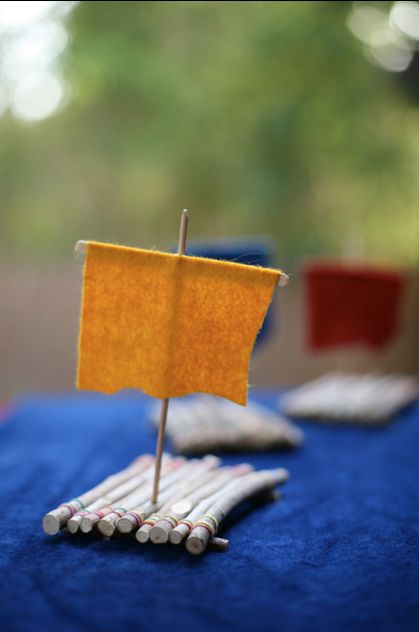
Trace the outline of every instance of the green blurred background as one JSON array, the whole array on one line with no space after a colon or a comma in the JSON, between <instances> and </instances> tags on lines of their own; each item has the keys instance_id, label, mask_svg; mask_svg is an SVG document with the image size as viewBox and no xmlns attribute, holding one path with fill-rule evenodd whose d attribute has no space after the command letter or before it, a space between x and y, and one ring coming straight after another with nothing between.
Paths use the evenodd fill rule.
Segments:
<instances>
[{"instance_id":1,"label":"green blurred background","mask_svg":"<svg viewBox=\"0 0 419 632\"><path fill-rule=\"evenodd\" d=\"M179 212L184 206L192 209L191 237L268 233L277 240L280 263L287 265L313 254L340 255L357 244L369 258L415 264L419 257L418 180L419 136L419 107L401 88L397 73L376 63L356 33L368 24L378 30L393 8L393 3L309 2L78 2L1 2L5 5L42 5L33 20L25 19L25 12L6 23L1 32L1 74L4 109L0 122L1 250L24 258L69 258L75 239L111 240L132 245L161 246L176 238ZM27 56L26 70L19 67L25 43L30 45L31 32L44 25L57 28L55 34L44 29L51 59L39 70L54 73L63 94L54 95L53 83L22 90L22 84L38 72L33 54ZM42 89L47 100L57 101L50 114L42 110ZM30 98L36 102L31 113Z\"/></svg>"},{"instance_id":2,"label":"green blurred background","mask_svg":"<svg viewBox=\"0 0 419 632\"><path fill-rule=\"evenodd\" d=\"M327 362L311 364L303 344L303 310L297 274L302 261L311 256L353 257L414 268L419 260L419 72L418 67L419 3L413 2L0 2L0 262L1 322L0 351L6 367L0 380L0 395L27 389L71 388L73 384L81 271L74 261L73 244L79 239L103 240L137 246L165 248L177 239L180 210L185 207L191 210L190 238L267 234L277 243L278 264L293 275L294 282L284 294L279 347L275 341L258 360L254 383L290 383L309 378L328 368ZM413 337L383 365L385 369L417 369L419 350Z\"/></svg>"}]
</instances>

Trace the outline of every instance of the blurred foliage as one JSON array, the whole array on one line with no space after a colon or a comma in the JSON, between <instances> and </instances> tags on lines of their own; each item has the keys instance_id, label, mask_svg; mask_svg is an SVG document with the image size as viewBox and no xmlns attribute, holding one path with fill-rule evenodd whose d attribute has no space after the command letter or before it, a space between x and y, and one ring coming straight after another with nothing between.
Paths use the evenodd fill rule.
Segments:
<instances>
[{"instance_id":1,"label":"blurred foliage","mask_svg":"<svg viewBox=\"0 0 419 632\"><path fill-rule=\"evenodd\" d=\"M350 2L81 2L74 10L69 25L73 39L62 61L72 91L67 107L53 118L30 126L5 115L0 121L1 246L4 252L33 257L71 256L74 241L81 238L115 241L132 245L163 247L176 239L181 208L191 208L191 237L270 233L277 239L280 262L291 266L305 256L317 254L340 255L348 243L364 240L367 257L415 264L419 258L419 182L415 172L419 157L419 112L398 90L392 75L371 66L345 25Z\"/></svg>"}]
</instances>

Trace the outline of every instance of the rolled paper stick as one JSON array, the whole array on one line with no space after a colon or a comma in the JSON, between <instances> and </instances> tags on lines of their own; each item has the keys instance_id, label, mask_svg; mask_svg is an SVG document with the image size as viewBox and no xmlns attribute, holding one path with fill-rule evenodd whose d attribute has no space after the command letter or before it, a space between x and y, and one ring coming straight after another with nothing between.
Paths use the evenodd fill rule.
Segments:
<instances>
[{"instance_id":1,"label":"rolled paper stick","mask_svg":"<svg viewBox=\"0 0 419 632\"><path fill-rule=\"evenodd\" d=\"M236 486L240 484L240 478L252 471L252 466L245 464L241 464L230 469L230 481L225 484L220 488L208 485L207 489L202 490L202 498L189 514L182 518L174 528L170 532L169 539L172 544L177 545L181 543L188 535L193 527L194 522L203 514L207 511L208 507L212 505L221 495L225 495L233 490Z\"/></svg>"},{"instance_id":2,"label":"rolled paper stick","mask_svg":"<svg viewBox=\"0 0 419 632\"><path fill-rule=\"evenodd\" d=\"M154 473L154 467L152 463L140 476L136 476L122 485L110 491L107 496L101 498L101 502L98 501L97 506L81 519L79 528L84 533L90 533L95 526L102 519L113 510L113 504L117 502L122 504L133 494L137 494L140 489L148 490L147 484L150 482ZM165 457L163 464L164 477L167 473L179 468L185 463L185 459L170 459Z\"/></svg>"},{"instance_id":3,"label":"rolled paper stick","mask_svg":"<svg viewBox=\"0 0 419 632\"><path fill-rule=\"evenodd\" d=\"M130 510L135 508L140 504L146 501L150 497L152 490L152 486L148 485L146 487L134 492L130 495L121 501L120 506L114 508L113 511L108 512L99 520L97 525L100 532L107 537L111 537L115 533L116 525L120 518ZM214 467L216 462L215 456L212 461L207 460L207 462L194 460L184 463L173 472L166 473L164 468L160 486L161 491L164 491L190 472L194 470L196 472L205 468ZM154 467L152 475L154 477Z\"/></svg>"},{"instance_id":4,"label":"rolled paper stick","mask_svg":"<svg viewBox=\"0 0 419 632\"><path fill-rule=\"evenodd\" d=\"M139 473L152 463L153 459L152 455L147 454L136 458L128 467L108 477L93 488L80 496L60 505L60 506L46 514L43 519L43 528L46 533L50 535L54 535L67 524L67 521L80 510L85 510L86 507L118 485L131 478L135 473Z\"/></svg>"},{"instance_id":5,"label":"rolled paper stick","mask_svg":"<svg viewBox=\"0 0 419 632\"><path fill-rule=\"evenodd\" d=\"M225 468L218 471L215 477L213 477L204 484L198 478L194 485L184 497L176 500L166 513L162 510L163 515L152 528L150 532L150 538L152 542L157 544L166 543L169 539L171 531L177 526L178 522L189 514L192 508L196 506L201 500L221 489L229 482L237 476L242 475L252 470L252 466L244 464L235 468ZM198 486L198 491L195 490Z\"/></svg>"},{"instance_id":6,"label":"rolled paper stick","mask_svg":"<svg viewBox=\"0 0 419 632\"><path fill-rule=\"evenodd\" d=\"M232 509L245 500L253 496L274 488L288 478L288 472L282 468L255 472L248 475L241 481L242 485L237 485L236 489L222 498L222 496L210 507L206 513L199 517L186 541L186 547L189 552L195 555L203 554L210 538L216 534L219 524Z\"/></svg>"}]
</instances>

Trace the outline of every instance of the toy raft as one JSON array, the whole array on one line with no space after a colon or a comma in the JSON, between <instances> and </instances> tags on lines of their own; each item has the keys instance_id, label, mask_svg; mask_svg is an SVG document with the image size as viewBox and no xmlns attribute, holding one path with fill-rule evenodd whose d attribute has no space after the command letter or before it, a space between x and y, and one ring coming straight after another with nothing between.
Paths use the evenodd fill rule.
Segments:
<instances>
[{"instance_id":1,"label":"toy raft","mask_svg":"<svg viewBox=\"0 0 419 632\"><path fill-rule=\"evenodd\" d=\"M346 423L353 423L374 426L390 422L398 412L408 405L417 400L419 395L419 388L417 379L413 377L394 374L390 375L380 375L375 373L362 375L333 372L323 376L294 389L282 397L281 404L283 412L291 417L317 420L325 422Z\"/></svg>"},{"instance_id":2,"label":"toy raft","mask_svg":"<svg viewBox=\"0 0 419 632\"><path fill-rule=\"evenodd\" d=\"M215 538L220 523L229 512L246 499L273 494L275 487L286 480L288 473L282 468L256 472L247 464L234 467L221 467L218 458L211 456L189 461L162 454L170 398L201 392L225 398L242 405L247 403L248 371L252 349L277 285L286 285L288 278L282 271L229 262L185 256L188 212L184 210L181 219L178 255L94 242L79 241L75 249L84 254L83 293L80 325L77 388L96 391L110 395L124 388L136 388L162 401L155 459L148 455L140 457L126 469L108 478L93 489L53 510L44 517L43 526L47 533L54 534L65 527L71 533L96 531L109 538L118 533L134 536L138 542L184 544L189 552L200 555L208 545L225 548L225 542Z\"/></svg>"},{"instance_id":3,"label":"toy raft","mask_svg":"<svg viewBox=\"0 0 419 632\"><path fill-rule=\"evenodd\" d=\"M190 460L163 454L158 502L151 501L155 459L147 454L137 458L125 469L110 476L93 488L80 496L62 504L43 517L43 528L47 534L54 535L62 529L72 534L96 533L105 537L124 536L142 544L146 543L179 545L184 543L187 551L195 555L201 555L207 548L224 552L228 546L228 541L216 536L223 519L241 503L250 499L265 500L278 498L276 487L288 480L288 471L282 468L256 471L248 463L232 466L222 466L219 459L212 455Z\"/></svg>"},{"instance_id":4,"label":"toy raft","mask_svg":"<svg viewBox=\"0 0 419 632\"><path fill-rule=\"evenodd\" d=\"M175 452L185 455L197 455L214 452L262 451L295 448L302 444L304 436L302 431L276 411L254 401L249 401L245 409L231 402L206 395L196 395L190 398L177 399L171 403L170 412L167 423L167 433L172 448ZM151 422L157 426L159 419L159 412L157 406L153 406L150 414Z\"/></svg>"}]
</instances>

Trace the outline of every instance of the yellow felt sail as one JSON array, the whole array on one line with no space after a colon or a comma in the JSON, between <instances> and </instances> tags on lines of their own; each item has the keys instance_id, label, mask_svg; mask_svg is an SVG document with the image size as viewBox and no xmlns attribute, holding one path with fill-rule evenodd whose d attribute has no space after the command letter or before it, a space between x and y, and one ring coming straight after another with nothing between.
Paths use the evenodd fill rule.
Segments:
<instances>
[{"instance_id":1,"label":"yellow felt sail","mask_svg":"<svg viewBox=\"0 0 419 632\"><path fill-rule=\"evenodd\" d=\"M112 393L124 388L137 388L156 398L169 398L199 391L221 396L241 404L246 404L249 360L257 333L261 326L281 273L275 270L233 263L97 243L88 241L85 261L83 296L80 329L77 386L82 389Z\"/></svg>"}]
</instances>

